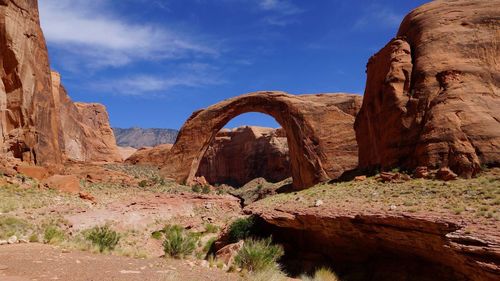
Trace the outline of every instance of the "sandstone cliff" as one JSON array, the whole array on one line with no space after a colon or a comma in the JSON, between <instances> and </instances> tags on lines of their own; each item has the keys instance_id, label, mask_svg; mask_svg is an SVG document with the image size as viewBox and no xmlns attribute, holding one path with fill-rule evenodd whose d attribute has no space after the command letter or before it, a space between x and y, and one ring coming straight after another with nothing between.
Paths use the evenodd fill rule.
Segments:
<instances>
[{"instance_id":1,"label":"sandstone cliff","mask_svg":"<svg viewBox=\"0 0 500 281\"><path fill-rule=\"evenodd\" d=\"M37 1L19 0L0 0L0 45L1 51L0 62L1 66L0 101L0 147L2 153L35 164L49 165L60 164L64 160L87 161L121 161L105 108L98 104L73 103L61 83L60 75L50 70L47 50L43 34L40 28Z\"/></svg>"},{"instance_id":2,"label":"sandstone cliff","mask_svg":"<svg viewBox=\"0 0 500 281\"><path fill-rule=\"evenodd\" d=\"M361 168L376 168L389 169L397 166L412 169L418 166L440 167L447 166L465 178L475 175L482 165L500 165L500 1L459 0L455 1L435 1L417 8L406 17L401 25L397 36L369 60L367 67L367 81L363 104L355 123L355 127L359 149L359 164Z\"/></svg>"},{"instance_id":3,"label":"sandstone cliff","mask_svg":"<svg viewBox=\"0 0 500 281\"><path fill-rule=\"evenodd\" d=\"M58 141L58 127L54 102L51 91L51 81L48 55L45 40L39 24L39 17L36 0L0 0L0 6L0 112L0 146L2 152L28 162L39 164L53 164L60 163L62 159Z\"/></svg>"},{"instance_id":4,"label":"sandstone cliff","mask_svg":"<svg viewBox=\"0 0 500 281\"><path fill-rule=\"evenodd\" d=\"M231 130L222 130L216 135L215 139L207 150L200 164L197 175L204 176L209 183L228 184L237 187L239 187L256 178L262 177L271 182L277 182L285 179L291 176L289 158L289 154L286 136L282 129L277 129L245 126Z\"/></svg>"}]
</instances>

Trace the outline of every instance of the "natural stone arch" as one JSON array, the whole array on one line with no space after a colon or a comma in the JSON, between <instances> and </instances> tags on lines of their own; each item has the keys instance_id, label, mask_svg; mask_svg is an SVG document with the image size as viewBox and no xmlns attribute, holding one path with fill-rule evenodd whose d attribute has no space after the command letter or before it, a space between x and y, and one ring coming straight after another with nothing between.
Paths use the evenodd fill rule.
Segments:
<instances>
[{"instance_id":1,"label":"natural stone arch","mask_svg":"<svg viewBox=\"0 0 500 281\"><path fill-rule=\"evenodd\" d=\"M281 92L255 92L226 100L199 111L194 112L181 129L176 142L165 159L165 164L162 168L162 174L179 182L191 184L196 174L200 162L210 144L219 130L232 119L239 115L250 112L259 112L272 116L285 130L289 147L291 168L294 188L298 189L307 187L340 176L344 171L357 167L357 147L353 128L354 118L361 103L361 97L356 95L338 94L305 95L297 96Z\"/></svg>"}]
</instances>

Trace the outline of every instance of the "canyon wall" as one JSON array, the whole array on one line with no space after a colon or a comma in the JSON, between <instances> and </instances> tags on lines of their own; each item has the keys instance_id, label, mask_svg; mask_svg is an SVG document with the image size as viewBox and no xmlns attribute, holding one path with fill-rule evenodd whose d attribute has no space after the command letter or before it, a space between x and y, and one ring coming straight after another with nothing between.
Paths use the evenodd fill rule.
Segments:
<instances>
[{"instance_id":1,"label":"canyon wall","mask_svg":"<svg viewBox=\"0 0 500 281\"><path fill-rule=\"evenodd\" d=\"M204 176L208 182L212 184L221 183L227 184L235 187L239 187L256 178L262 177L271 182L277 182L285 179L291 176L290 168L289 151L285 132L281 129L277 129L245 126L231 130L222 130L218 133L202 159L197 174L199 176Z\"/></svg>"},{"instance_id":2,"label":"canyon wall","mask_svg":"<svg viewBox=\"0 0 500 281\"><path fill-rule=\"evenodd\" d=\"M1 0L0 5L0 74L1 78L0 89L0 153L34 164L53 166L61 164L64 160L85 161L121 161L116 145L113 133L109 125L108 115L103 105L95 104L73 103L61 83L60 75L51 71L48 57L48 53L43 33L40 27L37 0Z\"/></svg>"},{"instance_id":3,"label":"canyon wall","mask_svg":"<svg viewBox=\"0 0 500 281\"><path fill-rule=\"evenodd\" d=\"M499 166L500 159L500 1L457 0L453 1L434 1L417 8L405 17L395 38L369 60L367 67L367 81L363 104L355 123L356 135L359 147L359 167L367 169L390 169L396 167L411 169L421 166L436 168L447 166L463 177L469 177L478 173L482 166Z\"/></svg>"}]
</instances>

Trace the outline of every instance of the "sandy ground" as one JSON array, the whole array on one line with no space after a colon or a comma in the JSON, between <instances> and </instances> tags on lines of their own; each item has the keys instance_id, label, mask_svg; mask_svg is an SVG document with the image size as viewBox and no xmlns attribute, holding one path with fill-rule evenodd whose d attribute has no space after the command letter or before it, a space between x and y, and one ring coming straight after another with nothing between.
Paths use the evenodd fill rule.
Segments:
<instances>
[{"instance_id":1,"label":"sandy ground","mask_svg":"<svg viewBox=\"0 0 500 281\"><path fill-rule=\"evenodd\" d=\"M238 276L216 269L211 269L201 266L199 262L157 258L149 259L136 259L118 256L104 255L75 251L69 252L51 246L35 243L4 246L0 248L0 281L53 280L77 281L132 280L159 280L163 281L178 280L188 281L209 280L238 280Z\"/></svg>"}]
</instances>

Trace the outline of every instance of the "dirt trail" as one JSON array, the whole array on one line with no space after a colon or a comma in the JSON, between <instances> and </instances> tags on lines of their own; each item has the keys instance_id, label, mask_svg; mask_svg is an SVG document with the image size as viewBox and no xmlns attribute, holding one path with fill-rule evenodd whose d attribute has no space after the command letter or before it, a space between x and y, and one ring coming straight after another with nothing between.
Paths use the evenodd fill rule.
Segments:
<instances>
[{"instance_id":1,"label":"dirt trail","mask_svg":"<svg viewBox=\"0 0 500 281\"><path fill-rule=\"evenodd\" d=\"M88 252L65 252L60 249L47 245L31 243L33 244L19 244L0 247L0 281L23 281L32 280L43 281L48 280L81 281L130 280L172 281L177 280L187 281L230 280L238 280L238 275L229 274L217 269L209 269L193 262L159 258L147 259L134 259L125 257L93 254Z\"/></svg>"}]
</instances>

